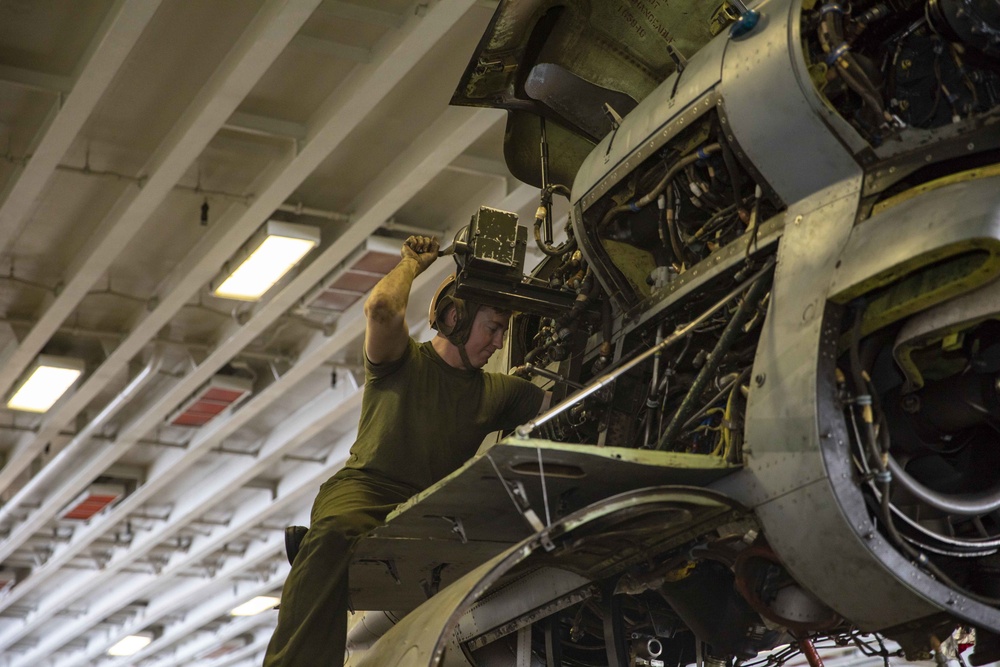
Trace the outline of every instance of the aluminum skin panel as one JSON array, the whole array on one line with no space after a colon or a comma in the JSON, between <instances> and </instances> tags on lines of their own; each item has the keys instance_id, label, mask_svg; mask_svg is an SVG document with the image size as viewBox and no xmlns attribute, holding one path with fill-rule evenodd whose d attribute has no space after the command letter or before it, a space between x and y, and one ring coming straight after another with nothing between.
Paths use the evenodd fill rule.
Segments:
<instances>
[{"instance_id":1,"label":"aluminum skin panel","mask_svg":"<svg viewBox=\"0 0 1000 667\"><path fill-rule=\"evenodd\" d=\"M821 320L832 271L849 236L857 205L861 170L856 176L817 195L816 200L833 200L829 203L811 208L812 200L795 205L788 210L783 237L780 242L770 304L757 350L748 402L744 458L757 483L754 493L740 501L758 505L824 478L827 474L818 455L817 410L816 384L818 380L817 358L821 329Z\"/></svg>"},{"instance_id":2,"label":"aluminum skin panel","mask_svg":"<svg viewBox=\"0 0 1000 667\"><path fill-rule=\"evenodd\" d=\"M383 667L390 664L399 667L468 667L469 663L457 643L456 637L461 628L469 629L471 621L467 616L474 605L519 567L522 575L533 569L533 557L545 555L540 534L531 536L480 566L437 594L391 629L366 652L352 655L346 664L350 667ZM618 512L626 513L637 508L663 507L671 517L681 506L690 513L691 522L671 525L657 538L665 542L689 529L700 526L716 526L742 516L742 509L736 507L725 497L703 489L656 487L627 492L601 501L576 512L553 524L548 534L557 545L569 543L592 522L615 517ZM547 567L572 569L573 550L558 548L545 558Z\"/></svg>"},{"instance_id":3,"label":"aluminum skin panel","mask_svg":"<svg viewBox=\"0 0 1000 667\"><path fill-rule=\"evenodd\" d=\"M813 86L801 51L800 0L766 0L754 7L762 14L757 26L744 36L728 41L719 90L733 137L773 189L789 206L855 174L859 168L850 151L829 129L826 118L829 112Z\"/></svg>"},{"instance_id":4,"label":"aluminum skin panel","mask_svg":"<svg viewBox=\"0 0 1000 667\"><path fill-rule=\"evenodd\" d=\"M922 258L924 264L931 264L959 250L982 249L995 256L1000 255L1000 176L960 182L931 190L906 200L871 217L853 230L838 267L834 271L830 295L835 301L844 302L851 296L857 286L872 282L878 276L894 276L896 268ZM995 271L996 261L990 263Z\"/></svg>"},{"instance_id":5,"label":"aluminum skin panel","mask_svg":"<svg viewBox=\"0 0 1000 667\"><path fill-rule=\"evenodd\" d=\"M652 153L714 106L715 98L709 93L719 81L726 38L721 34L692 56L684 72L672 74L629 113L618 129L606 135L584 161L577 173L572 189L571 203L575 203L582 198L584 210ZM578 239L582 230L575 230Z\"/></svg>"},{"instance_id":6,"label":"aluminum skin panel","mask_svg":"<svg viewBox=\"0 0 1000 667\"><path fill-rule=\"evenodd\" d=\"M991 183L961 183L963 198L945 197L947 203L927 205L927 218L919 215L917 198L905 209L906 202L855 228L861 179L859 174L790 207L779 249L772 300L755 361L748 410L746 456L747 474L714 485L739 501L753 506L771 545L797 581L861 629L874 630L904 625L943 611L983 627L999 628L1000 612L960 596L910 564L874 528L853 475L848 437L833 382L841 307L830 302L830 296L903 262L907 253L934 250L934 244L950 244L979 235L996 236L996 203L971 202L973 192L985 196ZM957 215L957 201L969 207L969 215Z\"/></svg>"},{"instance_id":7,"label":"aluminum skin panel","mask_svg":"<svg viewBox=\"0 0 1000 667\"><path fill-rule=\"evenodd\" d=\"M479 564L534 533L497 478L494 463L507 480L522 482L531 507L543 522L547 519L538 464L540 454L552 522L592 503L631 489L667 484L704 486L739 469L716 458L690 454L558 443L548 441L511 438L496 445L391 513L385 524L360 541L352 559L349 588L354 609L404 611L415 607L428 598L426 587L437 575L443 588ZM454 527L459 520L465 541Z\"/></svg>"},{"instance_id":8,"label":"aluminum skin panel","mask_svg":"<svg viewBox=\"0 0 1000 667\"><path fill-rule=\"evenodd\" d=\"M880 564L847 521L833 493L822 451L827 444L820 430L820 415L827 402L832 402L832 357L824 370L819 357L824 333L824 314L832 272L848 240L859 201L861 177L859 168L854 176L790 208L780 246L771 303L755 360L749 404L744 455L756 487L751 497L740 499L754 505L768 541L798 582L847 619L866 629L898 625L933 614L936 610ZM870 524L860 526L865 533L872 532Z\"/></svg>"}]
</instances>

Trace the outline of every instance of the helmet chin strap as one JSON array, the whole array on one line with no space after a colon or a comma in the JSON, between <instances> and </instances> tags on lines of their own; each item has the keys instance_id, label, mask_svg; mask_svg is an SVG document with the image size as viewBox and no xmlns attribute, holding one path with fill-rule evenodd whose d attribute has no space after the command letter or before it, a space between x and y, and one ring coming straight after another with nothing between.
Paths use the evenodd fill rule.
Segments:
<instances>
[{"instance_id":1,"label":"helmet chin strap","mask_svg":"<svg viewBox=\"0 0 1000 667\"><path fill-rule=\"evenodd\" d=\"M462 344L455 345L458 349L462 362L466 370L474 371L479 369L472 365L467 353L464 341Z\"/></svg>"}]
</instances>

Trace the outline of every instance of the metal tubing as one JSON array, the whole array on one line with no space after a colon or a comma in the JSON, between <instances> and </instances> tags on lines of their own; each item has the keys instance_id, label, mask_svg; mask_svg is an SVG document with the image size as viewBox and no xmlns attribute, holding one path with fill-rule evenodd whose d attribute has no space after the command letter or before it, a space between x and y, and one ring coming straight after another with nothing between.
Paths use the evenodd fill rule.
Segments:
<instances>
[{"instance_id":1,"label":"metal tubing","mask_svg":"<svg viewBox=\"0 0 1000 667\"><path fill-rule=\"evenodd\" d=\"M807 638L799 639L798 646L806 658L810 666L811 667L824 667L824 663L815 648L812 642Z\"/></svg>"},{"instance_id":2,"label":"metal tubing","mask_svg":"<svg viewBox=\"0 0 1000 667\"><path fill-rule=\"evenodd\" d=\"M663 449L666 444L677 436L694 409L696 403L720 365L723 357L735 341L744 323L756 310L758 304L769 284L762 280L758 280L751 287L748 293L728 323L715 347L712 351L657 445L657 449Z\"/></svg>"},{"instance_id":3,"label":"metal tubing","mask_svg":"<svg viewBox=\"0 0 1000 667\"><path fill-rule=\"evenodd\" d=\"M577 389L583 389L584 385L563 377L557 373L530 363L526 363L521 368L527 373L562 383Z\"/></svg>"},{"instance_id":4,"label":"metal tubing","mask_svg":"<svg viewBox=\"0 0 1000 667\"><path fill-rule=\"evenodd\" d=\"M773 268L775 261L773 256L764 267L731 291L718 302L689 323L680 326L660 343L621 366L606 373L579 392L569 397L546 412L516 429L516 436L527 439L534 429L546 423L563 412L612 383L620 376L658 353L663 351L688 335L693 329L701 324L747 288Z\"/></svg>"},{"instance_id":5,"label":"metal tubing","mask_svg":"<svg viewBox=\"0 0 1000 667\"><path fill-rule=\"evenodd\" d=\"M544 209L545 213L545 218L543 222L544 240L546 246L551 246L553 239L552 212L551 201L551 193L546 193L546 189L550 186L548 168L549 160L548 147L545 116L540 116L540 142L541 178L542 200L541 205Z\"/></svg>"},{"instance_id":6,"label":"metal tubing","mask_svg":"<svg viewBox=\"0 0 1000 667\"><path fill-rule=\"evenodd\" d=\"M930 506L950 514L965 516L986 515L1000 508L1000 486L996 486L986 491L975 493L955 495L940 493L928 488L910 476L890 455L888 459L888 465L893 481L897 482L917 499Z\"/></svg>"}]
</instances>

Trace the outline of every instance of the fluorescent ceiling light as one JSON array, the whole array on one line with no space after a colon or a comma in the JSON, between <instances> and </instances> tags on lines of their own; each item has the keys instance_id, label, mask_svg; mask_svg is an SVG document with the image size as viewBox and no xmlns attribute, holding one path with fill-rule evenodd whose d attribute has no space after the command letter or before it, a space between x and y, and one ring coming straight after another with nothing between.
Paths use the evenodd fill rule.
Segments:
<instances>
[{"instance_id":1,"label":"fluorescent ceiling light","mask_svg":"<svg viewBox=\"0 0 1000 667\"><path fill-rule=\"evenodd\" d=\"M108 654L112 656L129 656L136 653L150 644L153 638L151 633L142 632L135 635L130 635L124 638L115 644L108 650Z\"/></svg>"},{"instance_id":2,"label":"fluorescent ceiling light","mask_svg":"<svg viewBox=\"0 0 1000 667\"><path fill-rule=\"evenodd\" d=\"M267 596L258 596L242 604L231 610L230 614L234 616L252 616L274 608L280 601L279 597Z\"/></svg>"},{"instance_id":3,"label":"fluorescent ceiling light","mask_svg":"<svg viewBox=\"0 0 1000 667\"><path fill-rule=\"evenodd\" d=\"M50 409L81 375L84 369L84 364L82 360L65 357L59 357L47 355L39 355L31 366L7 403L8 408L15 410L43 413Z\"/></svg>"},{"instance_id":4,"label":"fluorescent ceiling light","mask_svg":"<svg viewBox=\"0 0 1000 667\"><path fill-rule=\"evenodd\" d=\"M216 296L242 300L257 300L319 243L319 228L298 224L270 221L251 240L238 267L227 276L213 291Z\"/></svg>"}]
</instances>

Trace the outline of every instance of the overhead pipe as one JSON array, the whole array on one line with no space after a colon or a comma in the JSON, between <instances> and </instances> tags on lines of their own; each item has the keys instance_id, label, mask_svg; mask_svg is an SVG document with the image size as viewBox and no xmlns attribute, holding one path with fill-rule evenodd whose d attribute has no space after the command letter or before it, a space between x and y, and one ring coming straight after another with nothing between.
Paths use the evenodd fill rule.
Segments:
<instances>
[{"instance_id":1,"label":"overhead pipe","mask_svg":"<svg viewBox=\"0 0 1000 667\"><path fill-rule=\"evenodd\" d=\"M0 524L6 521L17 508L28 498L37 492L68 464L83 446L90 440L92 435L138 394L160 369L163 361L163 351L156 346L146 367L116 396L112 399L96 417L92 420L41 470L34 476L5 504L0 509Z\"/></svg>"}]
</instances>

